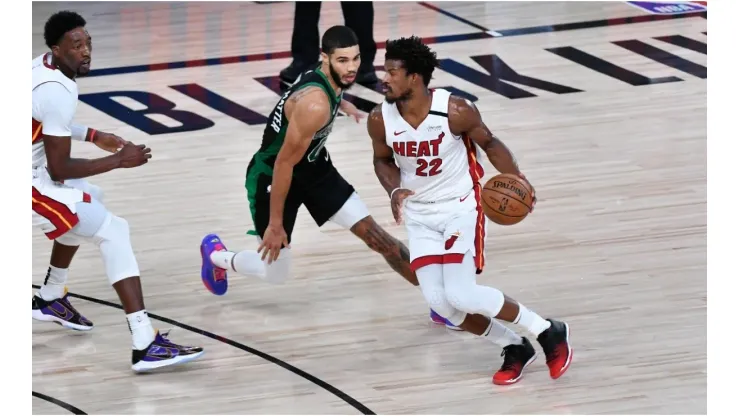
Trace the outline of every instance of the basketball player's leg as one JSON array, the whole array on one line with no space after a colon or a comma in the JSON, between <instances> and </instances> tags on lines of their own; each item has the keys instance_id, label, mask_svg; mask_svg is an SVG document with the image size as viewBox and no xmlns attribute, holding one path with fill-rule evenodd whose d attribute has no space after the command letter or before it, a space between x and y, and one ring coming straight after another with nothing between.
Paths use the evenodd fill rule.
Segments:
<instances>
[{"instance_id":1,"label":"basketball player's leg","mask_svg":"<svg viewBox=\"0 0 740 416\"><path fill-rule=\"evenodd\" d=\"M454 214L445 227L445 239L446 259L443 270L445 290L448 301L456 308L471 314L477 313L522 326L536 338L545 352L548 366L552 377L557 378L566 371L571 362L572 352L568 339L569 331L567 324L551 319L546 320L497 289L476 284L476 274L484 268L483 258L485 231L486 224L482 212L474 209L466 213ZM514 372L507 375L518 373L531 361L524 352L512 349L519 361L514 363Z\"/></svg>"},{"instance_id":2,"label":"basketball player's leg","mask_svg":"<svg viewBox=\"0 0 740 416\"><path fill-rule=\"evenodd\" d=\"M37 294L46 301L53 301L64 297L68 275L68 270L81 242L79 239L67 233L54 240L49 265L44 283ZM102 202L102 198L103 194L101 188L82 179L74 179L65 181L65 185L79 190ZM83 330L92 328L91 323L90 326L83 324ZM84 321L90 322L80 315L79 315Z\"/></svg>"},{"instance_id":3,"label":"basketball player's leg","mask_svg":"<svg viewBox=\"0 0 740 416\"><path fill-rule=\"evenodd\" d=\"M410 270L409 261L409 253L407 247L380 227L371 216L367 207L355 191L354 187L345 180L329 160L320 156L316 163L322 163L325 168L324 173L305 190L304 197L304 204L316 223L320 227L325 223L330 221L350 231L362 240L372 250L382 255L391 268L415 286L419 285L416 275Z\"/></svg>"},{"instance_id":4,"label":"basketball player's leg","mask_svg":"<svg viewBox=\"0 0 740 416\"><path fill-rule=\"evenodd\" d=\"M108 279L120 299L132 337L132 369L136 371L145 371L190 361L200 356L203 352L202 348L175 344L167 339L166 335L154 330L144 305L143 293L140 280L138 264L131 245L129 225L126 220L110 213L97 199L76 203L76 211L79 222L67 233L86 241L91 242L97 246L101 255ZM166 358L161 357L162 348L170 352Z\"/></svg>"},{"instance_id":5,"label":"basketball player's leg","mask_svg":"<svg viewBox=\"0 0 740 416\"><path fill-rule=\"evenodd\" d=\"M80 244L79 238L69 236L69 231L78 223L79 219L74 208L76 201L81 201L90 198L82 192L59 186L41 186L44 181L38 181L36 185L32 187L32 226L43 231L49 239L54 241L51 254L50 263L44 282L39 291L35 293L32 299L32 317L36 320L57 323L66 328L82 331L87 331L93 329L93 323L84 317L72 304L67 294L66 286L69 266Z\"/></svg>"},{"instance_id":6,"label":"basketball player's leg","mask_svg":"<svg viewBox=\"0 0 740 416\"><path fill-rule=\"evenodd\" d=\"M255 276L269 283L276 284L284 283L290 277L291 255L289 248L283 248L277 260L269 264L262 260L262 255L254 249L249 249L236 252L229 250L217 234L208 234L203 239L200 247L202 259L201 277L204 284L208 290L217 295L224 295L228 289L228 271L232 271L245 276ZM272 176L254 169L251 163L247 173L246 185L251 215L256 230L248 232L262 238L269 224L270 208L270 188ZM284 209L283 226L290 242L294 225L301 202L301 190L296 186L292 186L286 198Z\"/></svg>"}]
</instances>

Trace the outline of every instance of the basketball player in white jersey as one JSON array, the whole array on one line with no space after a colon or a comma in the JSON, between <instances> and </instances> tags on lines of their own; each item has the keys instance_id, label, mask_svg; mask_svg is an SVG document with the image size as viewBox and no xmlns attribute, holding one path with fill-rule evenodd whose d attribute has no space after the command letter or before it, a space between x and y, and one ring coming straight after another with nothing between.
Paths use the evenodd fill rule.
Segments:
<instances>
[{"instance_id":1,"label":"basketball player in white jersey","mask_svg":"<svg viewBox=\"0 0 740 416\"><path fill-rule=\"evenodd\" d=\"M99 248L109 281L116 291L124 309L133 340L132 353L132 370L144 371L189 361L202 355L202 348L174 344L153 328L144 306L138 266L131 245L127 221L109 212L102 203L100 188L81 179L119 168L132 168L145 164L151 156L150 150L143 145L135 145L118 137L72 123L78 100L77 76L90 72L92 42L81 16L74 12L62 11L50 17L44 28L45 41L51 51L32 60L32 220L34 228L40 229L54 243L48 273L43 286L33 297L32 316L35 320L54 322L68 328L84 331L92 329L92 323L81 315L70 303L66 288L67 270L81 242L91 242ZM91 142L113 154L99 159L79 159L69 157L72 139Z\"/></svg>"},{"instance_id":2,"label":"basketball player in white jersey","mask_svg":"<svg viewBox=\"0 0 740 416\"><path fill-rule=\"evenodd\" d=\"M417 37L387 41L384 79L385 101L371 112L368 121L368 131L373 143L375 173L390 197L393 214L397 222L405 221L408 233L411 264L429 306L453 325L469 330L464 323L471 314L481 314L493 318L483 333L478 333L503 347L504 364L492 379L495 384L505 385L514 383L520 379L523 369L536 359L535 349L527 338L522 338L502 324L498 320L516 323L528 330L544 350L551 377L555 380L566 371L572 359L568 324L550 319L546 320L496 289L476 284L476 275L482 271L485 263L484 250L487 222L480 205L482 168L478 161L480 147L498 171L523 176L512 154L487 128L474 104L442 89L430 90L428 86L434 69L438 64L435 54Z\"/></svg>"}]
</instances>

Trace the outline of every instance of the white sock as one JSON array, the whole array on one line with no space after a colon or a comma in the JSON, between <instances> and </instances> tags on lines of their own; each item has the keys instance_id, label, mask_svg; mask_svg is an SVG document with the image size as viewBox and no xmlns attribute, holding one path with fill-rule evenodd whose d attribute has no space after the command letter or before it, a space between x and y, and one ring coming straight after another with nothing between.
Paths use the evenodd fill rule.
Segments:
<instances>
[{"instance_id":1,"label":"white sock","mask_svg":"<svg viewBox=\"0 0 740 416\"><path fill-rule=\"evenodd\" d=\"M212 262L218 267L236 272L243 275L255 275L261 277L265 276L265 266L260 254L253 250L244 250L237 253L226 251L213 251L210 256Z\"/></svg>"},{"instance_id":2,"label":"white sock","mask_svg":"<svg viewBox=\"0 0 740 416\"><path fill-rule=\"evenodd\" d=\"M502 347L505 347L513 344L520 345L524 342L521 337L509 328L497 320L495 319L491 319L491 323L486 331L481 336Z\"/></svg>"},{"instance_id":3,"label":"white sock","mask_svg":"<svg viewBox=\"0 0 740 416\"><path fill-rule=\"evenodd\" d=\"M39 296L48 301L58 299L64 296L65 287L68 275L68 269L63 269L52 266L49 266L44 284L39 291Z\"/></svg>"},{"instance_id":4,"label":"white sock","mask_svg":"<svg viewBox=\"0 0 740 416\"><path fill-rule=\"evenodd\" d=\"M524 327L536 337L551 326L550 322L544 319L521 304L519 304L519 314L513 323L521 325Z\"/></svg>"},{"instance_id":5,"label":"white sock","mask_svg":"<svg viewBox=\"0 0 740 416\"><path fill-rule=\"evenodd\" d=\"M146 348L151 344L155 337L155 332L153 328L149 317L145 309L144 310L125 315L133 338L133 349L142 350Z\"/></svg>"},{"instance_id":6,"label":"white sock","mask_svg":"<svg viewBox=\"0 0 740 416\"><path fill-rule=\"evenodd\" d=\"M236 271L232 268L232 260L235 255L235 252L225 251L213 251L210 256L210 258L214 265L220 268L228 270L232 270Z\"/></svg>"}]
</instances>

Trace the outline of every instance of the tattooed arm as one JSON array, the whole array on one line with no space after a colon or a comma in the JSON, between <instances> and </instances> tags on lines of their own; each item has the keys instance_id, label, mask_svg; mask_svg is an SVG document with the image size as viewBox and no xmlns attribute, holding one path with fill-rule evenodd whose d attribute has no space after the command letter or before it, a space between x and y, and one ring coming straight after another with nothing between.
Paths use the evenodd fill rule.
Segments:
<instances>
[{"instance_id":1,"label":"tattooed arm","mask_svg":"<svg viewBox=\"0 0 740 416\"><path fill-rule=\"evenodd\" d=\"M294 166L300 162L309 146L314 135L327 121L330 114L330 109L328 99L322 90L316 87L307 87L292 94L285 105L285 114L289 121L288 129L274 164L270 195L270 217L268 226L258 252L264 250L262 260L268 259L268 264L278 258L280 250L283 246L288 247L287 235L283 226L284 204L291 185Z\"/></svg>"}]
</instances>

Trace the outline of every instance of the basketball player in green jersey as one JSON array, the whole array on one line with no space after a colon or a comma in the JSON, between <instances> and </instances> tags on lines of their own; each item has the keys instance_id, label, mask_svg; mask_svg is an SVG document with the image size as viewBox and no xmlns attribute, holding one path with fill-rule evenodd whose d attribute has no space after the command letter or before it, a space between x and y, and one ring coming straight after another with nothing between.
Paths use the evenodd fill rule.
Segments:
<instances>
[{"instance_id":1,"label":"basketball player in green jersey","mask_svg":"<svg viewBox=\"0 0 740 416\"><path fill-rule=\"evenodd\" d=\"M245 275L255 275L270 283L283 283L290 277L290 240L299 207L304 204L319 227L329 220L351 231L376 252L380 253L391 267L414 286L419 285L416 275L411 269L408 248L381 228L370 215L368 210L353 188L334 167L324 146L339 108L358 119L360 114L354 106L342 99L342 92L351 87L360 64L360 53L356 36L348 27L336 26L326 31L322 39L322 63L319 68L302 74L281 98L271 113L263 135L262 145L249 164L245 183L254 224L261 243L258 250L228 251L219 237L214 234L205 235L200 247L203 260L201 274L204 285L215 295L224 295L228 289L227 274L229 270ZM452 329L462 329L482 336L490 328L491 318L477 314L469 314L458 328L442 318L431 310L430 315L435 323L443 323Z\"/></svg>"},{"instance_id":2,"label":"basketball player in green jersey","mask_svg":"<svg viewBox=\"0 0 740 416\"><path fill-rule=\"evenodd\" d=\"M333 165L325 146L339 109L359 120L361 114L354 105L342 99L343 91L352 86L360 64L360 52L357 39L353 31L345 26L334 26L325 32L322 39L322 65L316 69L302 74L280 99L270 115L260 148L249 163L245 185L255 229L261 243L258 250L228 251L218 235L210 234L202 240L201 253L203 258L202 279L206 287L215 294L222 295L227 291L227 271L231 270L243 275L255 275L271 283L282 283L289 278L291 258L290 247L291 236L299 208L303 204L319 227L330 221L350 230L375 251L381 254L393 269L415 285L419 284L410 268L408 249L399 241L388 234L371 217L367 208L354 189L340 174Z\"/></svg>"}]
</instances>

